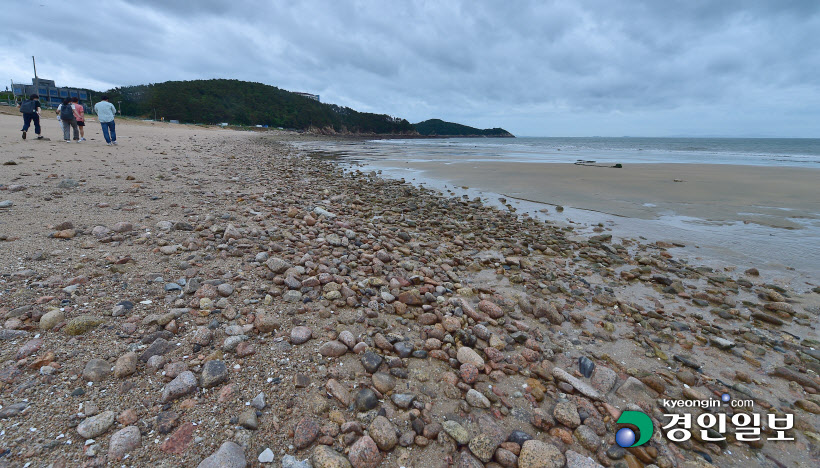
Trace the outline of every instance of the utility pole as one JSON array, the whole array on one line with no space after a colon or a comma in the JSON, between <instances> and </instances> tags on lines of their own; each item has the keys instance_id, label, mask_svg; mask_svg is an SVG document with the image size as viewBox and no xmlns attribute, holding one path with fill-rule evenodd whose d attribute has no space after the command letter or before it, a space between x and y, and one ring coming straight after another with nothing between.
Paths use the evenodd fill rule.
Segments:
<instances>
[{"instance_id":1,"label":"utility pole","mask_svg":"<svg viewBox=\"0 0 820 468\"><path fill-rule=\"evenodd\" d=\"M36 64L34 55L33 57L32 55L32 59L34 71L34 78L37 79Z\"/></svg>"}]
</instances>

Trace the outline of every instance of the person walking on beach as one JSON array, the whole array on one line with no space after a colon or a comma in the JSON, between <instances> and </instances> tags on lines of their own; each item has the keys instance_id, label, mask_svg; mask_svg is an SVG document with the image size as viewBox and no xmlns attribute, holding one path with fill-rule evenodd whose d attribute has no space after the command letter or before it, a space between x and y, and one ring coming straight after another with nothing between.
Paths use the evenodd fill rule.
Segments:
<instances>
[{"instance_id":1,"label":"person walking on beach","mask_svg":"<svg viewBox=\"0 0 820 468\"><path fill-rule=\"evenodd\" d=\"M62 127L64 136L64 141L68 143L71 142L70 136L70 130L73 129L73 139L79 143L79 131L77 121L75 117L75 107L72 103L70 98L65 98L56 111Z\"/></svg>"},{"instance_id":2,"label":"person walking on beach","mask_svg":"<svg viewBox=\"0 0 820 468\"><path fill-rule=\"evenodd\" d=\"M103 96L101 101L94 105L94 109L97 114L107 145L117 145L114 119L116 111L115 106L109 102L108 96Z\"/></svg>"},{"instance_id":3,"label":"person walking on beach","mask_svg":"<svg viewBox=\"0 0 820 468\"><path fill-rule=\"evenodd\" d=\"M21 103L20 107L20 111L23 115L24 122L22 130L22 139L26 139L28 129L33 120L35 132L37 139L44 139L41 135L40 116L41 105L39 101L39 96L36 94L31 94L29 99Z\"/></svg>"},{"instance_id":4,"label":"person walking on beach","mask_svg":"<svg viewBox=\"0 0 820 468\"><path fill-rule=\"evenodd\" d=\"M74 113L77 123L79 130L79 142L86 141L84 137L84 128L85 124L84 119L84 107L79 101L78 97L73 97L72 102L74 106Z\"/></svg>"}]
</instances>

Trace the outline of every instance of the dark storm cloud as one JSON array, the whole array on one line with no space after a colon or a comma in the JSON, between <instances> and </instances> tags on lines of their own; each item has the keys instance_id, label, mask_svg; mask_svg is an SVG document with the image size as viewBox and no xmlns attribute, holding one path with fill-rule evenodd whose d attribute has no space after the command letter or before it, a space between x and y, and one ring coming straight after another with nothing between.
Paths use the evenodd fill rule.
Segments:
<instances>
[{"instance_id":1,"label":"dark storm cloud","mask_svg":"<svg viewBox=\"0 0 820 468\"><path fill-rule=\"evenodd\" d=\"M37 55L40 74L63 83L98 88L171 80L223 77L270 83L281 88L319 93L324 100L364 110L402 116L414 121L437 117L478 126L504 126L520 134L696 134L818 136L816 126L820 105L820 51L814 46L820 25L820 3L813 1L566 1L451 2L307 1L300 2L123 0L106 2L106 9L80 0L72 10L53 0L12 2L11 15L35 14L42 28L15 21L0 31L0 65L14 80L30 80L29 55ZM62 32L64 24L72 24L70 39Z\"/></svg>"}]
</instances>

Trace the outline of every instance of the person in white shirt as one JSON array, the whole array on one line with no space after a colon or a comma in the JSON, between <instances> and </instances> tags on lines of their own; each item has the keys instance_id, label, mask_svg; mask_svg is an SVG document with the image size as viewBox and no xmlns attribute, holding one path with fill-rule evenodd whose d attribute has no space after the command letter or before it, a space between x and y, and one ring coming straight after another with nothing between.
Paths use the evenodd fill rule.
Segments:
<instances>
[{"instance_id":1,"label":"person in white shirt","mask_svg":"<svg viewBox=\"0 0 820 468\"><path fill-rule=\"evenodd\" d=\"M116 139L116 135L114 118L116 113L116 109L114 105L108 101L108 96L103 96L101 101L94 105L94 109L97 115L102 128L104 138L105 138L107 145L117 145Z\"/></svg>"}]
</instances>

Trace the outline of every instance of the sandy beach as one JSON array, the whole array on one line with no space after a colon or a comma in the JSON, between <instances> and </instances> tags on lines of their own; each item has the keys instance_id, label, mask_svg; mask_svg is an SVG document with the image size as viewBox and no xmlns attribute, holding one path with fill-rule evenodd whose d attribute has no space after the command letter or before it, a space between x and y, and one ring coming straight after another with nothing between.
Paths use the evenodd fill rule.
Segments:
<instances>
[{"instance_id":1,"label":"sandy beach","mask_svg":"<svg viewBox=\"0 0 820 468\"><path fill-rule=\"evenodd\" d=\"M354 171L289 146L313 137L284 132L264 133L126 120L117 121L119 147L105 147L98 124L89 121L85 143L64 143L55 118L43 119L45 141L20 140L20 115L0 107L0 352L0 466L153 466L474 467L597 466L628 467L817 466L820 435L820 319L820 289L800 295L755 269L712 269L678 257L670 243L614 239L604 231L592 237L469 200ZM504 180L507 196L565 205L570 197L585 209L639 218L663 213L666 203L692 204L692 217L777 224L777 211L786 206L813 220L818 214L815 178L812 171L731 167L647 166L613 169L567 166L492 168L492 174L471 172L467 162L434 169L460 186ZM767 441L768 427L760 441L742 442L731 429L723 441L707 442L696 429L691 440L674 444L659 433L668 420L661 400L710 400L725 393L752 403L744 408L719 407L725 413L793 414L792 442ZM641 410L653 419L656 436L643 447L623 449L615 444L616 420L624 409ZM515 189L517 182L544 181L536 193Z\"/></svg>"}]
</instances>

